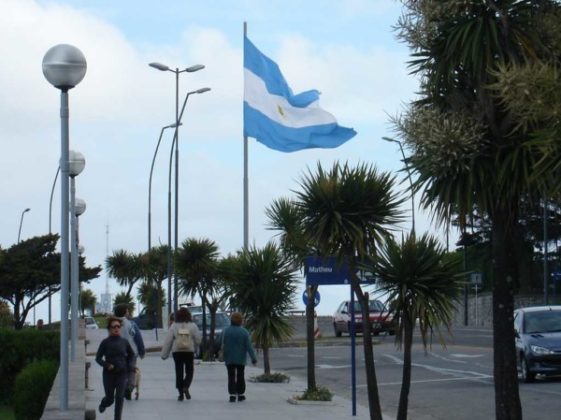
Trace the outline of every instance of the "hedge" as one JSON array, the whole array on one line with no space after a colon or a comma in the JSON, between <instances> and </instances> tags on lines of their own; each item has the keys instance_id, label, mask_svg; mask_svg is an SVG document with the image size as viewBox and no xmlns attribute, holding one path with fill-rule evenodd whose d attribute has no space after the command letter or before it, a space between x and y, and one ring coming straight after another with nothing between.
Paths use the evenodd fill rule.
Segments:
<instances>
[{"instance_id":1,"label":"hedge","mask_svg":"<svg viewBox=\"0 0 561 420\"><path fill-rule=\"evenodd\" d=\"M26 367L17 375L15 383L14 402L13 404L16 420L39 420L41 417L58 369L58 363L51 360L43 360L41 361L35 361Z\"/></svg>"},{"instance_id":2,"label":"hedge","mask_svg":"<svg viewBox=\"0 0 561 420\"><path fill-rule=\"evenodd\" d=\"M14 382L17 375L22 369L31 363L38 360L50 360L54 362L58 365L60 335L58 331L47 331L31 329L16 330L0 329L0 401L9 401L13 395L14 389Z\"/></svg>"}]
</instances>

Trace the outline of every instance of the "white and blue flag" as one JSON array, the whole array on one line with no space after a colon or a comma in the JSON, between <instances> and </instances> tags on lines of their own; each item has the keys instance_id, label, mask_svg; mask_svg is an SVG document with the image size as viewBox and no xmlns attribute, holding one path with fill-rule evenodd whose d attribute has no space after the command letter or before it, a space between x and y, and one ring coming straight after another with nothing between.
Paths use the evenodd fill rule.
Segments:
<instances>
[{"instance_id":1,"label":"white and blue flag","mask_svg":"<svg viewBox=\"0 0 561 420\"><path fill-rule=\"evenodd\" d=\"M316 89L294 95L283 76L277 64L259 51L248 38L244 36L244 76L245 82L244 105L244 134L255 139L269 148L284 152L292 152L304 149L315 148L334 148L341 145L356 135L356 131L338 125L334 116L318 106L319 93Z\"/></svg>"}]
</instances>

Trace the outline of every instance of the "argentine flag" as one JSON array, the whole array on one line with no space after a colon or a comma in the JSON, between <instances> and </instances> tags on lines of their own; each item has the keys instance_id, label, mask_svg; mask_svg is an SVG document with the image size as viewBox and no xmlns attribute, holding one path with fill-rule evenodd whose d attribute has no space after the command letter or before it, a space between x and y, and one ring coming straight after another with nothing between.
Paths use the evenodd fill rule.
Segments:
<instances>
[{"instance_id":1,"label":"argentine flag","mask_svg":"<svg viewBox=\"0 0 561 420\"><path fill-rule=\"evenodd\" d=\"M304 149L315 148L335 148L341 145L357 134L355 130L339 126L334 116L318 106L319 93L316 89L294 95L283 76L277 64L259 51L248 38L244 36L244 76L245 82L244 105L244 134L255 139L269 148L283 152L292 152Z\"/></svg>"}]
</instances>

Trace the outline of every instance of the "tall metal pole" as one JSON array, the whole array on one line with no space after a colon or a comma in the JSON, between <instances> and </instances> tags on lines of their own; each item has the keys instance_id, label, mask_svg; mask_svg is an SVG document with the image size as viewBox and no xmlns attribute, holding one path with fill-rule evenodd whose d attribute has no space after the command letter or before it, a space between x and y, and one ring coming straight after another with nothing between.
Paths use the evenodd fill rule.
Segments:
<instances>
[{"instance_id":1,"label":"tall metal pole","mask_svg":"<svg viewBox=\"0 0 561 420\"><path fill-rule=\"evenodd\" d=\"M52 232L52 205L56 182L60 172L60 165L58 165L54 180L52 185L49 203L49 234L53 233ZM48 306L48 324L50 325L52 322L52 302L51 289L49 285Z\"/></svg>"},{"instance_id":2,"label":"tall metal pole","mask_svg":"<svg viewBox=\"0 0 561 420\"><path fill-rule=\"evenodd\" d=\"M171 226L172 200L171 195L172 173L172 167L173 155L176 141L174 136L171 147L170 154L169 164L168 181L168 242L167 265L168 279L167 283L168 305L168 314L172 313L172 269L172 231Z\"/></svg>"},{"instance_id":3,"label":"tall metal pole","mask_svg":"<svg viewBox=\"0 0 561 420\"><path fill-rule=\"evenodd\" d=\"M175 258L178 248L178 222L179 200L179 127L179 68L176 68L175 72L176 78L176 117L175 148L175 219L174 252L173 270L174 278L174 312L177 312L178 308L178 281L175 263Z\"/></svg>"},{"instance_id":4,"label":"tall metal pole","mask_svg":"<svg viewBox=\"0 0 561 420\"><path fill-rule=\"evenodd\" d=\"M243 246L246 251L248 248L248 244L249 230L248 226L249 220L249 215L248 211L249 203L248 176L248 137L244 134L244 164L243 187ZM247 36L247 22L244 22L244 41Z\"/></svg>"},{"instance_id":5,"label":"tall metal pole","mask_svg":"<svg viewBox=\"0 0 561 420\"><path fill-rule=\"evenodd\" d=\"M17 243L21 242L20 241L21 232L24 215L26 212L30 211L30 208L25 208L27 209L23 210L21 214L19 227L18 234Z\"/></svg>"},{"instance_id":6,"label":"tall metal pole","mask_svg":"<svg viewBox=\"0 0 561 420\"><path fill-rule=\"evenodd\" d=\"M60 163L61 173L61 286L60 309L60 384L59 397L60 409L64 411L68 409L68 310L69 288L69 248L68 244L69 214L69 120L68 93L68 89L61 89L61 159Z\"/></svg>"},{"instance_id":7,"label":"tall metal pole","mask_svg":"<svg viewBox=\"0 0 561 420\"><path fill-rule=\"evenodd\" d=\"M71 295L71 322L70 359L73 363L76 359L76 349L78 338L78 303L79 295L78 290L79 286L78 269L78 261L76 211L75 184L75 176L70 176L70 222L71 226L70 231L71 257L71 271L70 269L71 283L70 289Z\"/></svg>"},{"instance_id":8,"label":"tall metal pole","mask_svg":"<svg viewBox=\"0 0 561 420\"><path fill-rule=\"evenodd\" d=\"M172 128L176 125L174 124L163 127L162 129L156 146L151 165L149 177L148 201L148 252L151 248L151 202L152 180L153 172L155 161L164 132L168 128Z\"/></svg>"},{"instance_id":9,"label":"tall metal pole","mask_svg":"<svg viewBox=\"0 0 561 420\"><path fill-rule=\"evenodd\" d=\"M548 260L548 231L547 216L548 218L547 209L547 198L544 194L543 213L543 225L544 247L544 258L543 267L544 275L543 279L544 289L544 305L548 305Z\"/></svg>"}]
</instances>

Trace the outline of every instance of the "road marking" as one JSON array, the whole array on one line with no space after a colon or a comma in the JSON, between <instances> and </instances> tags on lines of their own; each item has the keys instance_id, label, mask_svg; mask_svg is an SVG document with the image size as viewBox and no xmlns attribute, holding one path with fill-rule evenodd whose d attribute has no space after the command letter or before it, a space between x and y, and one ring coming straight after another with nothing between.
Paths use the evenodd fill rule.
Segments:
<instances>
[{"instance_id":1,"label":"road marking","mask_svg":"<svg viewBox=\"0 0 561 420\"><path fill-rule=\"evenodd\" d=\"M323 369L338 369L343 368L347 369L352 367L352 365L334 365L322 364L318 364L317 363L316 368Z\"/></svg>"},{"instance_id":2,"label":"road marking","mask_svg":"<svg viewBox=\"0 0 561 420\"><path fill-rule=\"evenodd\" d=\"M476 355L464 354L453 353L449 356L460 358L479 358L485 356L482 354L474 354Z\"/></svg>"},{"instance_id":3,"label":"road marking","mask_svg":"<svg viewBox=\"0 0 561 420\"><path fill-rule=\"evenodd\" d=\"M475 379L479 380L484 378L482 377L477 378L469 377L459 377L457 378L447 378L437 379L417 380L413 380L409 383L413 384L417 384L435 382L459 381L472 381ZM402 385L402 381L398 382L379 383L378 386L382 386L389 385L387 386L396 385ZM367 387L367 385L365 384L356 387ZM492 376L486 376L486 378L492 378Z\"/></svg>"},{"instance_id":4,"label":"road marking","mask_svg":"<svg viewBox=\"0 0 561 420\"><path fill-rule=\"evenodd\" d=\"M491 378L494 376L473 371L459 370L455 369L443 368L438 367L424 364L412 363L412 367L417 367L422 368L439 374L452 376L456 376L456 379L486 379ZM395 363L399 364L403 364L403 360L391 354L384 354L385 357L392 359ZM470 376L463 376L468 375Z\"/></svg>"}]
</instances>

